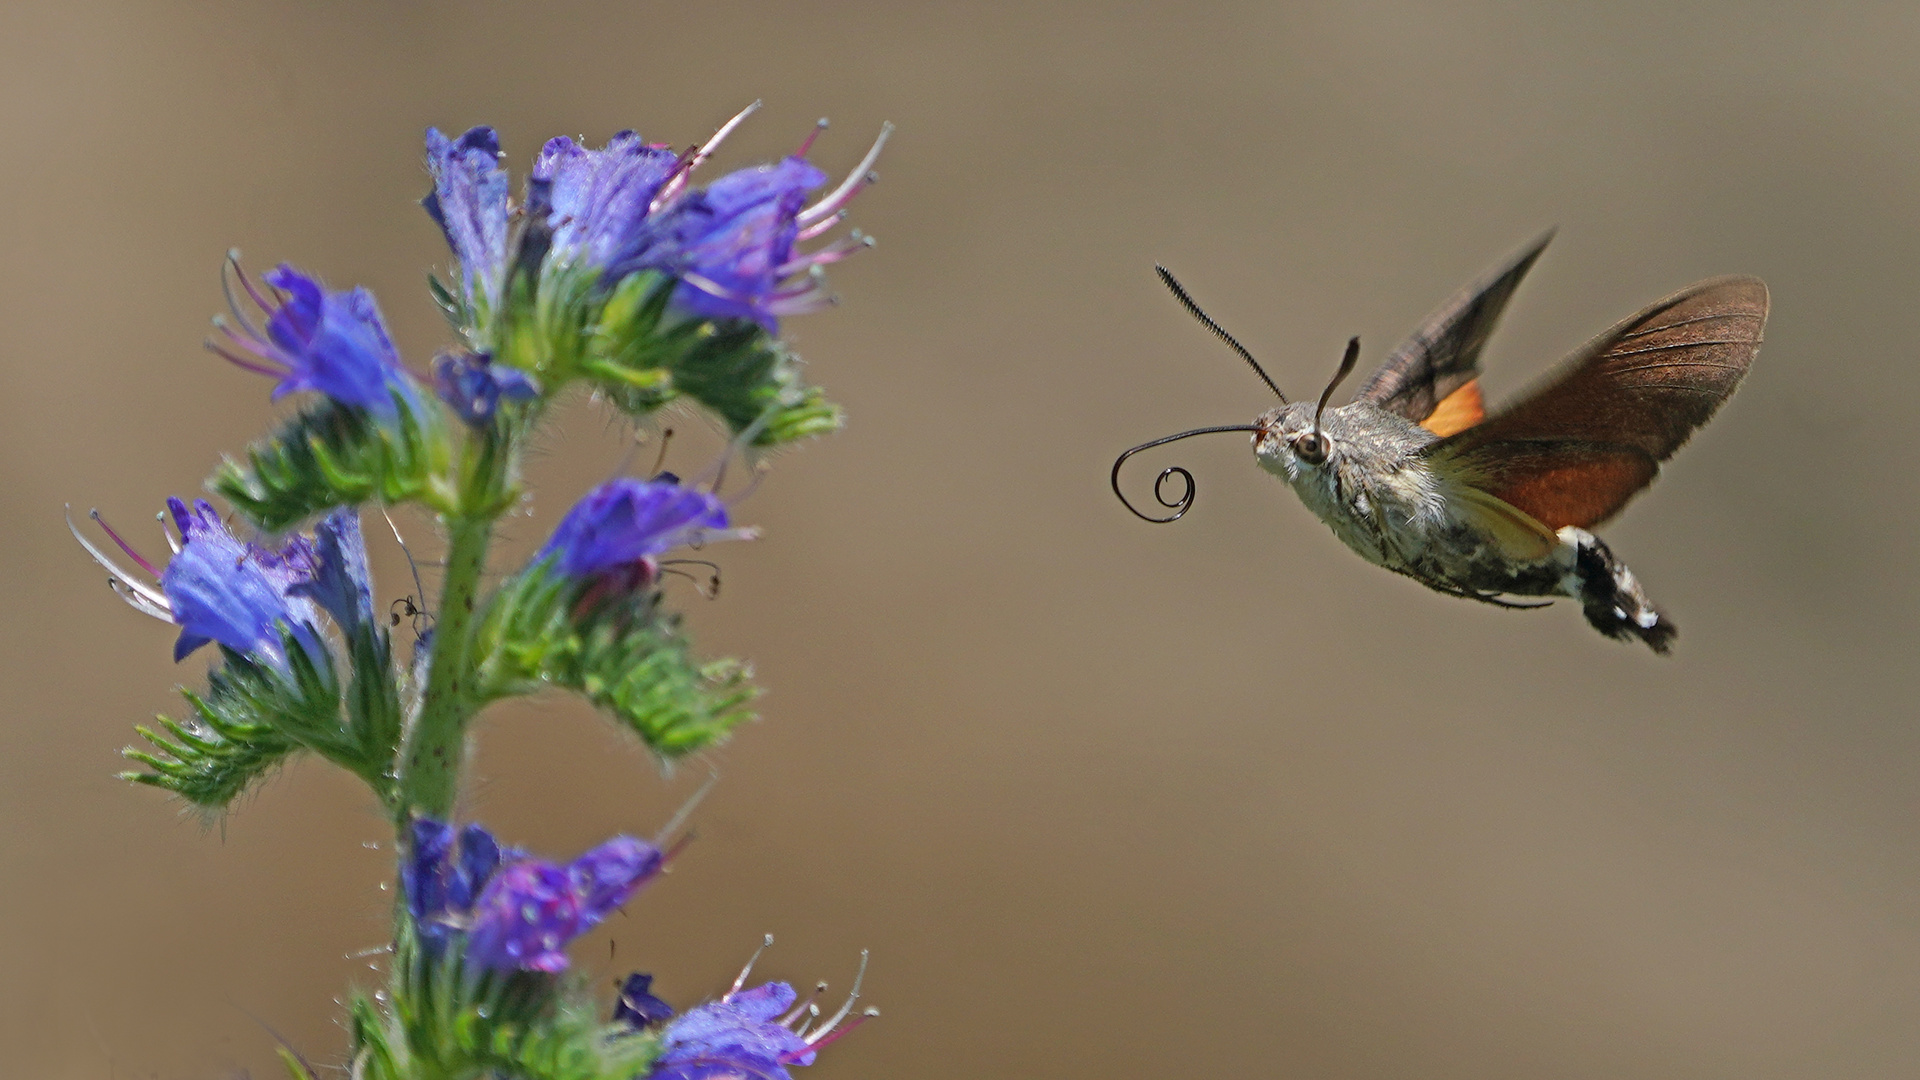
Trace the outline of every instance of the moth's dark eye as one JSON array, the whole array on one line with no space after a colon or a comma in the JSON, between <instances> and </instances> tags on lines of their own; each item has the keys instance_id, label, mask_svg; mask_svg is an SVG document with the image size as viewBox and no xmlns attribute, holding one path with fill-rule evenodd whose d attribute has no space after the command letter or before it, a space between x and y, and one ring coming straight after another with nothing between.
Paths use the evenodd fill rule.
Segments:
<instances>
[{"instance_id":1,"label":"moth's dark eye","mask_svg":"<svg viewBox=\"0 0 1920 1080\"><path fill-rule=\"evenodd\" d=\"M1294 454L1300 459L1310 465L1320 465L1326 461L1330 447L1330 440L1317 432L1308 432L1293 442Z\"/></svg>"}]
</instances>

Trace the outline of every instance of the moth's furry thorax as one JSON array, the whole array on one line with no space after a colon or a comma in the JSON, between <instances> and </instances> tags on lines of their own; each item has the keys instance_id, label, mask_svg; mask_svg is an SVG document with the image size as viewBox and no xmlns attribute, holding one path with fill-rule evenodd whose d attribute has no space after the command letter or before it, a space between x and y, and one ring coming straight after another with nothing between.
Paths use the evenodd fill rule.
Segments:
<instances>
[{"instance_id":1,"label":"moth's furry thorax","mask_svg":"<svg viewBox=\"0 0 1920 1080\"><path fill-rule=\"evenodd\" d=\"M1301 440L1314 430L1314 402L1299 402L1268 411L1254 421L1263 430L1254 437L1254 450L1260 466L1289 483L1305 504L1349 546L1372 562L1398 569L1445 514L1441 486L1421 452L1437 439L1430 431L1366 402L1357 402L1322 413L1319 431L1328 444L1326 460L1315 464L1297 452Z\"/></svg>"}]
</instances>

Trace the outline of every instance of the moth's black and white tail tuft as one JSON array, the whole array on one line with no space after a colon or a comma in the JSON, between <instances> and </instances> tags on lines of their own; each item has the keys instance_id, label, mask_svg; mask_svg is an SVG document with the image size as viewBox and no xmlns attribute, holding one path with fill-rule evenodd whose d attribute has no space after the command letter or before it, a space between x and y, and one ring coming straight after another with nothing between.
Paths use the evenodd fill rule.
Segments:
<instances>
[{"instance_id":1,"label":"moth's black and white tail tuft","mask_svg":"<svg viewBox=\"0 0 1920 1080\"><path fill-rule=\"evenodd\" d=\"M1630 570L1596 537L1583 535L1579 538L1574 571L1585 616L1592 626L1606 636L1619 640L1640 639L1658 654L1667 655L1678 630L1673 623L1653 605Z\"/></svg>"}]
</instances>

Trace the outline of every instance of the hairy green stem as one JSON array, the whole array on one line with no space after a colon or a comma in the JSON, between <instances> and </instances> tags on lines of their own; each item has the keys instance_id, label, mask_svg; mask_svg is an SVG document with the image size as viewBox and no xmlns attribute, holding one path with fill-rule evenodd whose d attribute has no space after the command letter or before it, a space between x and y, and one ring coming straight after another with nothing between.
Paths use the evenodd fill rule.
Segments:
<instances>
[{"instance_id":1,"label":"hairy green stem","mask_svg":"<svg viewBox=\"0 0 1920 1080\"><path fill-rule=\"evenodd\" d=\"M443 589L434 627L428 680L420 708L406 740L398 782L397 814L402 820L414 813L446 820L453 814L463 756L464 728L471 710L470 626L492 529L492 515L451 518Z\"/></svg>"}]
</instances>

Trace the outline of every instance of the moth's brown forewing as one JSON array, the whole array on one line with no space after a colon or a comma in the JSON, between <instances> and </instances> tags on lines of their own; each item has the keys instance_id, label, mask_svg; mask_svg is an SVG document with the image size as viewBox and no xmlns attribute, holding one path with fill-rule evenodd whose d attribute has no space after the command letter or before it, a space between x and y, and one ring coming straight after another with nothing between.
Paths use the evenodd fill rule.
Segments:
<instances>
[{"instance_id":1,"label":"moth's brown forewing","mask_svg":"<svg viewBox=\"0 0 1920 1080\"><path fill-rule=\"evenodd\" d=\"M1379 367L1357 393L1356 400L1364 400L1446 436L1480 421L1484 413L1477 385L1479 356L1510 298L1554 234L1551 229L1495 269L1458 291L1435 309Z\"/></svg>"},{"instance_id":2,"label":"moth's brown forewing","mask_svg":"<svg viewBox=\"0 0 1920 1080\"><path fill-rule=\"evenodd\" d=\"M1758 352L1768 308L1768 290L1756 277L1735 276L1700 282L1633 315L1570 356L1556 376L1495 416L1449 436L1429 451L1435 467L1521 510L1551 528L1591 528L1613 516L1655 477L1659 466L1730 397Z\"/></svg>"}]
</instances>

